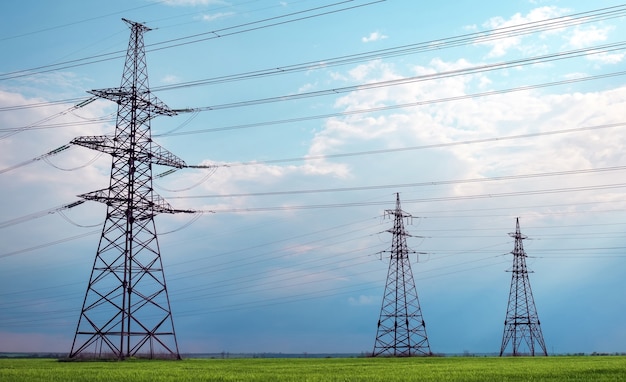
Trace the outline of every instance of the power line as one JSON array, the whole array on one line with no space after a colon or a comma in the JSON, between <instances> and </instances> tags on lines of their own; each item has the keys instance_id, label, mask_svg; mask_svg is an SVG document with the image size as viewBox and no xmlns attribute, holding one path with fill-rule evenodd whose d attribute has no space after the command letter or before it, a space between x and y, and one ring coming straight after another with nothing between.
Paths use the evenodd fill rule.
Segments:
<instances>
[{"instance_id":1,"label":"power line","mask_svg":"<svg viewBox=\"0 0 626 382\"><path fill-rule=\"evenodd\" d=\"M226 30L235 29L254 24L261 23L281 18L292 16L298 13L303 13L318 10L326 7L330 7L349 2L354 0L347 0L320 7L312 8L299 12L242 24L214 31L207 32L202 34L213 34L213 36L192 41L178 43L167 46L149 49L149 47L163 44L174 41L174 40L146 45L148 52L166 49L199 42L257 30L308 19L349 10L382 2L387 0L377 0L367 3L358 5L320 13L265 25L253 27L239 31L224 33L218 33ZM123 58L125 51L117 51L51 64L0 74L0 81L18 78L65 69ZM179 39L187 39L195 36L188 36Z\"/></svg>"},{"instance_id":2,"label":"power line","mask_svg":"<svg viewBox=\"0 0 626 382\"><path fill-rule=\"evenodd\" d=\"M49 27L29 32L19 34L11 36L0 38L0 41L4 41L23 37L41 33L48 32L52 30L59 29L92 21L115 15L122 14L132 11L149 7L167 2L167 0L160 0L156 1L152 1L151 3L127 9L120 11L113 12L108 14L88 18L63 24Z\"/></svg>"},{"instance_id":3,"label":"power line","mask_svg":"<svg viewBox=\"0 0 626 382\"><path fill-rule=\"evenodd\" d=\"M356 85L345 87L292 95L296 99L322 95L341 93L351 91L418 82L437 79L448 78L463 75L474 74L520 66L537 64L578 57L605 53L622 50L626 47L626 42L620 42L560 52L549 54L482 65L436 73L370 83ZM263 71L246 73L238 75L224 76L203 80L199 80L176 84L165 85L152 89L156 91L172 90L197 86L210 85L253 78L270 75L283 74L294 71L312 70L311 63L297 65L292 68L279 68ZM332 58L329 62L323 61L315 64L324 68L336 65ZM278 99L292 99L281 95Z\"/></svg>"},{"instance_id":4,"label":"power line","mask_svg":"<svg viewBox=\"0 0 626 382\"><path fill-rule=\"evenodd\" d=\"M626 4L567 15L559 17L477 32L465 34L391 48L343 56L329 59L313 61L305 63L285 66L223 77L221 79L227 79L253 77L271 74L278 74L315 68L327 63L332 66L363 61L378 57L395 56L425 51L441 49L518 36L526 34L600 21L612 18L622 17L626 12ZM53 71L115 59L122 58L124 51L117 51L63 62L16 71L0 75L0 80L26 76L38 73ZM166 41L146 45L147 47L161 45L168 42L192 38L197 34ZM200 40L158 48L159 50L206 40L210 38L205 38ZM206 35L214 34L224 30L217 30L202 33ZM247 23L236 26L225 28L226 30L240 27L251 23ZM191 84L213 80L197 80L185 84Z\"/></svg>"},{"instance_id":5,"label":"power line","mask_svg":"<svg viewBox=\"0 0 626 382\"><path fill-rule=\"evenodd\" d=\"M359 8L386 1L387 0L377 0L362 4L336 10L332 10L317 14L308 16L304 16L290 20L277 22L266 25L252 27L244 30L232 32L225 32L231 30L255 25L270 21L278 20L284 18L307 13L337 6L352 2L353 0L345 0L321 6L264 19L215 30L192 35L174 39L167 40L147 45L149 52L195 43L212 39L228 36L284 24L293 22L336 13L343 11ZM207 35L211 37L203 38L185 42L176 42ZM169 44L173 42L177 43L160 48L149 49L152 47Z\"/></svg>"},{"instance_id":6,"label":"power line","mask_svg":"<svg viewBox=\"0 0 626 382\"><path fill-rule=\"evenodd\" d=\"M32 108L46 107L55 105L60 104L72 104L90 99L92 97L81 97L79 98L72 98L60 100L52 101L40 102L10 106L6 106L0 107L0 112L5 111L12 111L25 109Z\"/></svg>"},{"instance_id":7,"label":"power line","mask_svg":"<svg viewBox=\"0 0 626 382\"><path fill-rule=\"evenodd\" d=\"M319 67L326 67L349 63L362 61L388 55L408 54L412 49L407 47L435 49L433 47L434 41L427 42L351 55L293 65L207 79L156 87L152 90L166 90L252 78L269 75L284 74L295 71L309 70ZM400 83L440 78L445 78L449 76L500 69L516 65L534 63L574 57L587 53L607 52L623 48L623 43L614 43L588 48L519 60L515 60L425 76L420 76L407 79L394 80L395 83ZM363 86L375 87L389 85L384 83L361 85L339 89L330 89L325 91L299 94L297 98L350 91L356 88L363 89ZM82 100L82 98L71 99L24 105L11 106L0 108L0 111L18 110L30 107L39 107ZM497 28L488 36L499 35L514 27ZM261 100L244 101L240 106L247 106L247 103L272 102L267 99ZM458 37L453 37L437 40L436 50L441 48L441 41L453 40ZM211 110L226 107L226 104L208 107L198 108L204 110ZM476 32L476 33L460 36L477 36L486 32ZM285 95L276 99L286 100ZM585 19L585 22L590 22L590 19ZM528 23L533 24L538 22Z\"/></svg>"},{"instance_id":8,"label":"power line","mask_svg":"<svg viewBox=\"0 0 626 382\"><path fill-rule=\"evenodd\" d=\"M506 197L537 195L572 192L593 191L621 188L626 187L626 183L619 183L615 184L610 184L586 186L567 187L526 191L518 191L469 195L412 199L407 199L403 203L420 203L435 202L454 201L478 199L486 199ZM228 208L210 210L214 213L232 213L255 212L288 211L311 209L322 209L355 207L374 206L384 205L386 202L353 202L322 204L294 205L287 205L266 207ZM188 197L177 197L181 199L194 199L193 195Z\"/></svg>"},{"instance_id":9,"label":"power line","mask_svg":"<svg viewBox=\"0 0 626 382\"><path fill-rule=\"evenodd\" d=\"M73 208L85 202L84 200L78 200L71 203L66 204L48 209L33 213L20 217L16 218L0 223L0 229L4 228L38 218L46 216L68 209Z\"/></svg>"},{"instance_id":10,"label":"power line","mask_svg":"<svg viewBox=\"0 0 626 382\"><path fill-rule=\"evenodd\" d=\"M24 253L32 251L39 249L45 248L71 241L82 238L92 235L100 233L100 230L96 230L61 239L46 243L41 244L27 248L22 249L8 252L0 254L0 258L4 258Z\"/></svg>"},{"instance_id":11,"label":"power line","mask_svg":"<svg viewBox=\"0 0 626 382\"><path fill-rule=\"evenodd\" d=\"M256 196L270 196L285 195L338 192L371 190L397 188L432 186L469 183L475 183L491 181L513 180L533 178L584 174L602 172L626 170L626 166L615 166L605 168L585 169L550 172L504 176L480 178L440 181L434 181L411 183L384 185L362 186L338 188L317 189L278 191L248 193L226 194L201 195L173 197L174 198L187 199L210 198L243 197Z\"/></svg>"},{"instance_id":12,"label":"power line","mask_svg":"<svg viewBox=\"0 0 626 382\"><path fill-rule=\"evenodd\" d=\"M532 90L546 87L555 86L619 76L626 74L626 71L622 71L599 75L573 79L551 82L487 92L470 94L459 96L434 99L394 105L375 107L364 109L318 115L281 120L238 125L219 128L215 128L173 133L161 134L155 134L155 137L164 136L174 136L189 135L255 127L270 125L309 121L310 120L349 116L367 113L386 111L405 108L423 106L432 104L456 101L487 96L497 95L521 91ZM249 106L249 104L242 102L222 105L202 107L188 110L193 112L202 111L206 111L243 106ZM254 100L255 103L263 103L262 100Z\"/></svg>"},{"instance_id":13,"label":"power line","mask_svg":"<svg viewBox=\"0 0 626 382\"><path fill-rule=\"evenodd\" d=\"M625 75L626 71L619 71L617 72L607 73L598 75L567 79L558 81L548 82L505 89L462 95L408 103L399 105L394 105L368 109L364 111L353 111L346 114L356 114L366 112L390 110L400 108L412 107L428 105L438 103L463 100L473 98L504 94L514 92L538 89L548 87L608 78ZM319 96L324 95L338 94L351 91L360 90L366 90L383 86L379 83L375 83L327 90L302 93L259 99L193 108L188 109L189 112L202 111L210 111L227 109L271 103ZM411 81L401 82L404 80L394 80L398 82L405 84Z\"/></svg>"}]
</instances>

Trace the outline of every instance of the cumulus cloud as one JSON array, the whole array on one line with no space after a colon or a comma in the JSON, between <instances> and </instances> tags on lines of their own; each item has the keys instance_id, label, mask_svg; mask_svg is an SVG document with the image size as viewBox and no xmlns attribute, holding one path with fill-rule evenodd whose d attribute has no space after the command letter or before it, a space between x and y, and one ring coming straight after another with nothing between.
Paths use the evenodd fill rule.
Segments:
<instances>
[{"instance_id":1,"label":"cumulus cloud","mask_svg":"<svg viewBox=\"0 0 626 382\"><path fill-rule=\"evenodd\" d=\"M367 36L361 38L362 42L366 43L378 41L388 38L389 37L383 34L378 31L374 31L376 32L372 32Z\"/></svg>"},{"instance_id":2,"label":"cumulus cloud","mask_svg":"<svg viewBox=\"0 0 626 382\"><path fill-rule=\"evenodd\" d=\"M166 0L161 3L163 3L170 6L203 6L217 4L225 4L225 2L221 0Z\"/></svg>"},{"instance_id":3,"label":"cumulus cloud","mask_svg":"<svg viewBox=\"0 0 626 382\"><path fill-rule=\"evenodd\" d=\"M361 295L357 297L349 297L348 302L349 304L354 306L369 305L375 305L380 303L381 297L379 296Z\"/></svg>"},{"instance_id":4,"label":"cumulus cloud","mask_svg":"<svg viewBox=\"0 0 626 382\"><path fill-rule=\"evenodd\" d=\"M223 18L228 17L234 14L233 12L223 12L219 13L211 14L206 14L201 17L202 21L208 22L215 21L215 20Z\"/></svg>"},{"instance_id":5,"label":"cumulus cloud","mask_svg":"<svg viewBox=\"0 0 626 382\"><path fill-rule=\"evenodd\" d=\"M490 29L507 28L529 23L536 22L559 16L565 13L567 10L551 6L544 6L532 10L525 15L517 13L507 19L500 16L490 18L487 22L483 23L483 27ZM476 44L490 47L491 49L486 57L500 57L505 55L512 49L527 49L522 46L523 36L512 36L514 37L501 38L491 41L479 42ZM555 33L553 32L543 32L546 33Z\"/></svg>"},{"instance_id":6,"label":"cumulus cloud","mask_svg":"<svg viewBox=\"0 0 626 382\"><path fill-rule=\"evenodd\" d=\"M591 61L597 62L603 64L616 64L624 61L625 53L616 53L600 52L602 53L591 54L587 55L587 59Z\"/></svg>"},{"instance_id":7,"label":"cumulus cloud","mask_svg":"<svg viewBox=\"0 0 626 382\"><path fill-rule=\"evenodd\" d=\"M608 27L600 28L596 26L590 26L588 27L581 27L575 28L569 37L568 42L569 45L575 48L581 48L590 46L597 42L601 42L606 40L610 31L613 27Z\"/></svg>"},{"instance_id":8,"label":"cumulus cloud","mask_svg":"<svg viewBox=\"0 0 626 382\"><path fill-rule=\"evenodd\" d=\"M161 80L161 83L168 84L172 84L180 82L180 78L178 76L169 74L171 75L169 75L164 76Z\"/></svg>"}]
</instances>

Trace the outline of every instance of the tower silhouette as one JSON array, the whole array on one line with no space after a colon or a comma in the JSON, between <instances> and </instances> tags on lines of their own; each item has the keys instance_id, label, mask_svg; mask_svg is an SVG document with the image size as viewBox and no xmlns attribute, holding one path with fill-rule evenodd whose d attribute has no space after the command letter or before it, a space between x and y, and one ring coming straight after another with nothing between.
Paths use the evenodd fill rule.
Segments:
<instances>
[{"instance_id":1,"label":"tower silhouette","mask_svg":"<svg viewBox=\"0 0 626 382\"><path fill-rule=\"evenodd\" d=\"M515 356L524 355L534 356L536 351L536 345L544 356L548 355L544 341L528 275L531 271L526 268L526 254L523 247L523 240L528 238L520 232L519 218L516 218L516 232L508 234L515 238L515 246L513 252L513 263L511 284L500 355L503 356L510 342L511 345L511 355Z\"/></svg>"},{"instance_id":2,"label":"tower silhouette","mask_svg":"<svg viewBox=\"0 0 626 382\"><path fill-rule=\"evenodd\" d=\"M131 33L120 87L89 91L93 95L116 102L118 106L116 125L114 136L76 137L71 143L111 154L112 160L110 183L108 188L80 195L83 199L101 202L107 204L107 213L69 357L74 358L112 358L123 359L129 357L168 358L180 358L153 216L160 213L194 212L186 210L176 210L152 190L152 165L157 164L179 168L188 167L183 161L152 141L149 121L157 115L176 115L175 111L170 109L150 93L143 40L143 34L151 29L142 24L122 19L130 27Z\"/></svg>"},{"instance_id":3,"label":"tower silhouette","mask_svg":"<svg viewBox=\"0 0 626 382\"><path fill-rule=\"evenodd\" d=\"M430 348L409 259L409 254L415 252L409 250L405 238L410 235L405 231L404 220L412 216L401 209L399 194L396 194L396 208L392 210L385 210L385 216L391 216L394 220L393 228L387 231L393 234L390 255L390 260L385 290L377 327L377 333L372 356L409 356L432 355Z\"/></svg>"}]
</instances>

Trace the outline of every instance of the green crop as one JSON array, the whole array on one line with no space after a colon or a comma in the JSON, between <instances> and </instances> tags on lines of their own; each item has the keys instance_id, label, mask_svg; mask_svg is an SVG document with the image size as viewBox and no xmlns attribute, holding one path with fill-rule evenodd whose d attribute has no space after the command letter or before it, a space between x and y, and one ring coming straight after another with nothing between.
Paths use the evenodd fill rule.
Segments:
<instances>
[{"instance_id":1,"label":"green crop","mask_svg":"<svg viewBox=\"0 0 626 382\"><path fill-rule=\"evenodd\" d=\"M490 357L371 358L291 359L188 359L181 361L132 360L120 362L61 362L51 359L0 359L0 381L57 381L61 382L86 381L144 381L148 382L171 381L296 381L300 382L343 381L484 381L626 381L626 356L581 356L577 357L506 357L502 358Z\"/></svg>"}]
</instances>

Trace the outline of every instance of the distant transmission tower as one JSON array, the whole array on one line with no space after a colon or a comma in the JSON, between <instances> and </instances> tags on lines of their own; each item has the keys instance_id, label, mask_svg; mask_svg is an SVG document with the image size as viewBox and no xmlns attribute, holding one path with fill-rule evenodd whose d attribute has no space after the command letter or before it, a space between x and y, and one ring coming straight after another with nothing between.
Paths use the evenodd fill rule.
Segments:
<instances>
[{"instance_id":1,"label":"distant transmission tower","mask_svg":"<svg viewBox=\"0 0 626 382\"><path fill-rule=\"evenodd\" d=\"M430 348L410 263L409 254L416 252L410 251L406 243L406 236L410 236L404 229L404 219L412 217L401 209L399 194L396 194L396 210L386 210L385 215L394 217L393 229L386 231L393 234L390 259L387 280L380 315L378 322L376 339L372 356L409 356L432 355Z\"/></svg>"},{"instance_id":2,"label":"distant transmission tower","mask_svg":"<svg viewBox=\"0 0 626 382\"><path fill-rule=\"evenodd\" d=\"M153 216L160 213L194 212L185 210L175 210L163 199L153 191L152 165L157 164L179 168L188 167L183 161L151 140L150 120L158 115L172 115L177 114L151 94L148 83L143 34L151 29L142 24L122 19L132 29L120 88L90 90L90 94L118 103L116 127L114 136L77 137L71 143L111 154L112 160L110 184L108 188L80 195L84 199L97 201L107 204L107 213L69 357L74 358L112 358L123 359L129 357L168 358L180 359Z\"/></svg>"},{"instance_id":3,"label":"distant transmission tower","mask_svg":"<svg viewBox=\"0 0 626 382\"><path fill-rule=\"evenodd\" d=\"M513 261L511 286L500 353L500 357L504 355L508 345L511 344L511 355L515 356L526 355L535 356L536 350L545 356L548 355L544 341L528 275L529 271L526 265L526 255L524 251L522 241L527 237L520 232L519 218L516 218L516 232L508 234L515 238L515 246L512 253L514 256Z\"/></svg>"}]
</instances>

